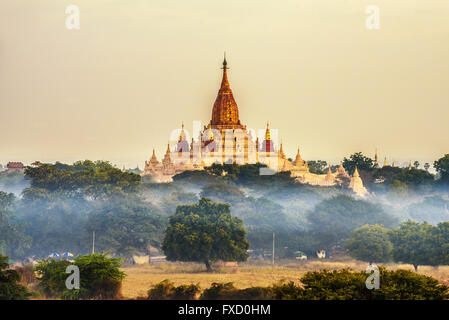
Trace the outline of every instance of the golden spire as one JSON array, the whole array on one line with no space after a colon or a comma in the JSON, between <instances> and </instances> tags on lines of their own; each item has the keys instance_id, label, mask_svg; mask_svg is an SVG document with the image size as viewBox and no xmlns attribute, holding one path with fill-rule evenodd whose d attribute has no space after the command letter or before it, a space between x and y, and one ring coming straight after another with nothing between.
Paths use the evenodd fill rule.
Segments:
<instances>
[{"instance_id":1,"label":"golden spire","mask_svg":"<svg viewBox=\"0 0 449 320\"><path fill-rule=\"evenodd\" d=\"M271 140L271 136L269 126L269 122L267 122L267 125L265 139L266 141L270 141Z\"/></svg>"},{"instance_id":2,"label":"golden spire","mask_svg":"<svg viewBox=\"0 0 449 320\"><path fill-rule=\"evenodd\" d=\"M223 75L221 85L216 99L213 107L212 114L211 124L215 126L220 125L232 126L235 128L241 128L242 126L239 119L239 112L238 107L234 99L229 83L227 75L227 69L229 69L227 66L226 55L223 61Z\"/></svg>"},{"instance_id":3,"label":"golden spire","mask_svg":"<svg viewBox=\"0 0 449 320\"><path fill-rule=\"evenodd\" d=\"M383 167L386 167L387 165L387 163L386 156L384 162Z\"/></svg>"},{"instance_id":4,"label":"golden spire","mask_svg":"<svg viewBox=\"0 0 449 320\"><path fill-rule=\"evenodd\" d=\"M166 153L166 154L170 154L171 150L170 152L170 143L168 142Z\"/></svg>"},{"instance_id":5,"label":"golden spire","mask_svg":"<svg viewBox=\"0 0 449 320\"><path fill-rule=\"evenodd\" d=\"M281 158L285 159L286 157L283 150L283 144L281 140L279 154Z\"/></svg>"},{"instance_id":6,"label":"golden spire","mask_svg":"<svg viewBox=\"0 0 449 320\"><path fill-rule=\"evenodd\" d=\"M412 164L410 160L408 170L411 170L412 168Z\"/></svg>"},{"instance_id":7,"label":"golden spire","mask_svg":"<svg viewBox=\"0 0 449 320\"><path fill-rule=\"evenodd\" d=\"M394 167L395 167L395 165L394 161L393 161L391 166Z\"/></svg>"},{"instance_id":8,"label":"golden spire","mask_svg":"<svg viewBox=\"0 0 449 320\"><path fill-rule=\"evenodd\" d=\"M210 124L209 123L208 133L208 137L209 141L215 140L214 139L214 137L212 129Z\"/></svg>"},{"instance_id":9,"label":"golden spire","mask_svg":"<svg viewBox=\"0 0 449 320\"><path fill-rule=\"evenodd\" d=\"M331 166L329 165L327 174L328 176L332 175Z\"/></svg>"},{"instance_id":10,"label":"golden spire","mask_svg":"<svg viewBox=\"0 0 449 320\"><path fill-rule=\"evenodd\" d=\"M226 55L224 52L224 59L222 65L223 65L221 69L223 70L223 74L221 86L221 89L225 89L230 88L229 82L227 76L227 69L229 69L227 66Z\"/></svg>"},{"instance_id":11,"label":"golden spire","mask_svg":"<svg viewBox=\"0 0 449 320\"><path fill-rule=\"evenodd\" d=\"M295 159L293 163L295 166L300 167L304 165L304 162L302 158L301 157L300 152L300 148L297 149L297 154Z\"/></svg>"},{"instance_id":12,"label":"golden spire","mask_svg":"<svg viewBox=\"0 0 449 320\"><path fill-rule=\"evenodd\" d=\"M158 162L157 158L155 154L155 150L153 147L153 151L152 156L150 160L150 162L153 166L154 165L158 164Z\"/></svg>"},{"instance_id":13,"label":"golden spire","mask_svg":"<svg viewBox=\"0 0 449 320\"><path fill-rule=\"evenodd\" d=\"M166 154L165 154L163 159L162 162L164 165L168 165L166 164L171 163L171 159L170 154L171 154L170 147L170 143L168 143L167 148Z\"/></svg>"},{"instance_id":14,"label":"golden spire","mask_svg":"<svg viewBox=\"0 0 449 320\"><path fill-rule=\"evenodd\" d=\"M359 177L359 173L356 165L353 175L353 177Z\"/></svg>"},{"instance_id":15,"label":"golden spire","mask_svg":"<svg viewBox=\"0 0 449 320\"><path fill-rule=\"evenodd\" d=\"M179 141L177 142L183 141L181 140L185 140L186 135L184 129L184 124L182 121L182 125L181 132L179 137Z\"/></svg>"}]
</instances>

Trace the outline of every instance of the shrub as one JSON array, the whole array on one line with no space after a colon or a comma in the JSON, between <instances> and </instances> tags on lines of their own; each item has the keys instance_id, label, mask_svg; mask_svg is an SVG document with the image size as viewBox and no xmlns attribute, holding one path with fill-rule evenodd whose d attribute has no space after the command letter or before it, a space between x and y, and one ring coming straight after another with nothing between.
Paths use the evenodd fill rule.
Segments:
<instances>
[{"instance_id":1,"label":"shrub","mask_svg":"<svg viewBox=\"0 0 449 320\"><path fill-rule=\"evenodd\" d=\"M332 271L327 270L307 272L301 280L304 286L304 299L315 300L440 300L449 298L448 290L448 286L441 284L435 279L431 277L422 275L406 270L397 270L391 271L383 267L379 267L380 275L380 288L371 290L366 289L365 281L369 275L364 272L354 272L350 268Z\"/></svg>"},{"instance_id":2,"label":"shrub","mask_svg":"<svg viewBox=\"0 0 449 320\"><path fill-rule=\"evenodd\" d=\"M148 298L146 299L153 300L194 300L197 294L199 293L200 289L198 284L194 285L195 284L187 285L183 285L176 287L173 282L166 279L159 283L155 285L152 289L148 290Z\"/></svg>"},{"instance_id":3,"label":"shrub","mask_svg":"<svg viewBox=\"0 0 449 320\"><path fill-rule=\"evenodd\" d=\"M304 298L304 290L303 288L296 285L293 281L290 281L286 283L284 282L280 282L272 286L273 296L274 299L279 300L303 300Z\"/></svg>"},{"instance_id":4,"label":"shrub","mask_svg":"<svg viewBox=\"0 0 449 320\"><path fill-rule=\"evenodd\" d=\"M280 282L268 287L253 287L242 289L236 288L232 282L224 283L212 283L210 287L204 290L199 299L204 300L438 300L449 299L449 287L440 283L434 278L406 270L397 270L391 271L379 266L380 276L380 288L368 290L365 283L369 275L362 271L354 271L348 268L333 271L325 270L307 272L300 280L303 285L297 285L293 282ZM176 287L170 280L164 280L148 291L148 299L157 300L193 300L199 292L199 285L184 285Z\"/></svg>"},{"instance_id":5,"label":"shrub","mask_svg":"<svg viewBox=\"0 0 449 320\"><path fill-rule=\"evenodd\" d=\"M25 285L28 285L36 281L36 277L34 271L34 266L31 264L27 264L16 268L15 269L18 273L20 277L20 282Z\"/></svg>"},{"instance_id":6,"label":"shrub","mask_svg":"<svg viewBox=\"0 0 449 320\"><path fill-rule=\"evenodd\" d=\"M368 275L361 272L354 272L348 268L332 271L326 270L308 272L300 279L304 287L304 299L311 300L352 300L365 299L370 292L365 285L365 281Z\"/></svg>"},{"instance_id":7,"label":"shrub","mask_svg":"<svg viewBox=\"0 0 449 320\"><path fill-rule=\"evenodd\" d=\"M8 257L0 255L0 300L26 300L31 294L26 287L19 284L20 276L18 272L14 270L9 269Z\"/></svg>"},{"instance_id":8,"label":"shrub","mask_svg":"<svg viewBox=\"0 0 449 320\"><path fill-rule=\"evenodd\" d=\"M200 298L202 300L269 300L273 299L273 293L271 288L267 287L252 287L244 289L239 289L235 288L232 282L227 283L212 283L211 287L204 290Z\"/></svg>"},{"instance_id":9,"label":"shrub","mask_svg":"<svg viewBox=\"0 0 449 320\"><path fill-rule=\"evenodd\" d=\"M449 299L449 293L448 295L449 286L441 284L435 279L429 276L422 275L408 270L400 270L390 271L380 267L380 289L372 292L375 299L380 300L438 300Z\"/></svg>"},{"instance_id":10,"label":"shrub","mask_svg":"<svg viewBox=\"0 0 449 320\"><path fill-rule=\"evenodd\" d=\"M74 260L74 265L78 266L80 273L80 289L76 289L70 290L66 288L65 281L69 275L64 270L72 263L65 261L45 260L41 260L36 267L38 275L39 286L46 297L60 297L64 299L116 299L121 298L121 289L122 281L125 275L119 268L121 259L114 258L110 258L105 254L92 254L94 255L77 256Z\"/></svg>"}]
</instances>

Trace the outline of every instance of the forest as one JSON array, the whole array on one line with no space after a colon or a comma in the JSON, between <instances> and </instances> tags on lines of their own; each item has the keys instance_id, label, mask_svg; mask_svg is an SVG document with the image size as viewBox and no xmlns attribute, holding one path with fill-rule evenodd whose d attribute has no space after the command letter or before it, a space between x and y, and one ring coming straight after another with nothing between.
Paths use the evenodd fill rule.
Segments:
<instances>
[{"instance_id":1,"label":"forest","mask_svg":"<svg viewBox=\"0 0 449 320\"><path fill-rule=\"evenodd\" d=\"M141 176L131 171L123 171L106 161L78 161L72 164L35 162L22 173L0 173L0 254L9 256L12 261L21 260L27 257L44 258L53 252L70 252L76 255L90 253L92 249L92 236L95 231L95 252L109 252L112 256L125 258L134 255L147 255L151 248L157 248L163 255L162 244L171 217L179 206L196 204L202 198L229 205L231 215L242 219L252 258L262 258L271 252L273 232L276 236L276 258L293 258L300 252L312 256L317 251L326 250L329 256L348 250L348 241L360 227L378 225L388 230L397 230L405 223L426 223L434 227L449 220L449 154L433 162L436 174L428 172L429 167L420 170L417 162L412 168L388 167L374 167L374 161L358 152L343 160L343 165L350 174L357 167L370 195L361 199L344 187L319 187L298 183L285 171L270 176L258 174L262 164L244 165L227 164L223 165L214 164L203 171L187 171L175 176L171 183L156 183L146 176ZM320 160L312 162L311 171L323 170L328 164Z\"/></svg>"}]
</instances>

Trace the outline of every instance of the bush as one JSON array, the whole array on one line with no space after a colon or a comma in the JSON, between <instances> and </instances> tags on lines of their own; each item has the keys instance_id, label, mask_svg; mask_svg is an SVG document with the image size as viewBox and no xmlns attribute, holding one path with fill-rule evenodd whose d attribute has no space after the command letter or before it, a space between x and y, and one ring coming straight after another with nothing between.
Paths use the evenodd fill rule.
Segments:
<instances>
[{"instance_id":1,"label":"bush","mask_svg":"<svg viewBox=\"0 0 449 320\"><path fill-rule=\"evenodd\" d=\"M244 289L239 289L235 288L232 282L227 283L212 283L210 288L204 290L200 298L202 300L273 300L273 293L271 287L252 287Z\"/></svg>"},{"instance_id":2,"label":"bush","mask_svg":"<svg viewBox=\"0 0 449 320\"><path fill-rule=\"evenodd\" d=\"M26 300L31 294L26 287L19 284L20 276L18 272L14 270L9 269L8 257L0 255L0 300Z\"/></svg>"},{"instance_id":3,"label":"bush","mask_svg":"<svg viewBox=\"0 0 449 320\"><path fill-rule=\"evenodd\" d=\"M290 281L286 283L284 282L280 282L272 286L273 296L274 299L279 300L303 300L304 298L304 290L302 287L296 286L294 282Z\"/></svg>"},{"instance_id":4,"label":"bush","mask_svg":"<svg viewBox=\"0 0 449 320\"><path fill-rule=\"evenodd\" d=\"M303 285L297 285L293 282L280 282L268 287L253 287L242 289L236 288L232 282L224 283L212 283L210 287L204 290L199 299L204 300L438 300L449 299L449 287L439 283L436 279L406 270L397 270L391 271L379 266L380 276L380 288L368 290L365 283L369 275L362 271L354 271L348 268L332 271L326 270L307 272L300 280ZM148 291L148 299L157 300L193 300L199 292L199 285L184 285L177 287L168 280L164 280Z\"/></svg>"},{"instance_id":5,"label":"bush","mask_svg":"<svg viewBox=\"0 0 449 320\"><path fill-rule=\"evenodd\" d=\"M15 269L18 273L20 277L20 282L25 285L28 285L36 281L36 277L34 271L34 266L31 264L26 264L26 265L19 267L15 268Z\"/></svg>"},{"instance_id":6,"label":"bush","mask_svg":"<svg viewBox=\"0 0 449 320\"><path fill-rule=\"evenodd\" d=\"M197 294L199 293L200 289L198 284L194 285L195 284L187 285L176 286L167 279L155 285L152 289L148 290L148 298L146 299L153 300L194 300Z\"/></svg>"},{"instance_id":7,"label":"bush","mask_svg":"<svg viewBox=\"0 0 449 320\"><path fill-rule=\"evenodd\" d=\"M36 267L38 275L39 286L46 297L60 297L64 299L116 299L121 298L121 289L122 281L125 275L119 268L121 259L107 257L107 254L92 254L94 255L77 256L74 260L74 265L78 266L80 273L80 289L76 289L70 290L66 288L65 281L69 275L64 270L72 263L65 261L45 260L41 260Z\"/></svg>"},{"instance_id":8,"label":"bush","mask_svg":"<svg viewBox=\"0 0 449 320\"><path fill-rule=\"evenodd\" d=\"M380 288L371 290L366 288L365 282L368 276L365 272L355 272L348 268L334 271L327 270L308 272L304 275L301 281L304 286L304 299L313 300L441 300L449 298L448 291L449 287L441 284L435 279L431 277L422 275L406 270L398 270L390 271L383 267L379 267L380 275Z\"/></svg>"}]
</instances>

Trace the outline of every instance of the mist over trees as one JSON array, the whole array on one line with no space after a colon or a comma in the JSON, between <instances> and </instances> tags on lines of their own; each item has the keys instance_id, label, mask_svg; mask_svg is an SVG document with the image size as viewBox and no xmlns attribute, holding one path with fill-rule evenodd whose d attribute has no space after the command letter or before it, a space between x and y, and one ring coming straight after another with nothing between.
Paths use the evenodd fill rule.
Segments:
<instances>
[{"instance_id":1,"label":"mist over trees","mask_svg":"<svg viewBox=\"0 0 449 320\"><path fill-rule=\"evenodd\" d=\"M115 256L126 257L136 254L148 254L150 247L159 248L163 254L162 245L171 216L176 215L180 206L195 205L203 197L211 199L212 203L224 203L229 205L229 214L242 220L253 258L268 256L271 252L272 237L275 232L276 258L295 258L297 250L313 256L318 250L327 250L329 254L347 250L345 243L354 236L353 232L366 225L378 225L387 230L396 230L401 222L412 220L420 223L425 221L434 226L449 220L449 190L447 186L448 154L434 162L436 176L418 167L404 168L387 166L380 168L374 167L374 161L360 153L356 153L344 159L343 165L350 173L356 165L365 185L372 194L365 199L358 198L349 189L340 187L318 187L298 183L287 171L264 176L258 173L263 164L245 165L226 164L222 165L215 164L202 171L187 171L175 176L171 183L155 183L148 177L142 177L131 172L124 172L105 161L78 161L72 164L35 162L22 173L0 174L0 253L9 255L13 259L35 256L40 259L53 252L91 253L92 247L92 232L96 235L95 247L98 252L109 252ZM316 160L314 170L326 169L327 163ZM394 242L392 237L393 250L392 255L397 257L401 254L394 250Z\"/></svg>"}]
</instances>

